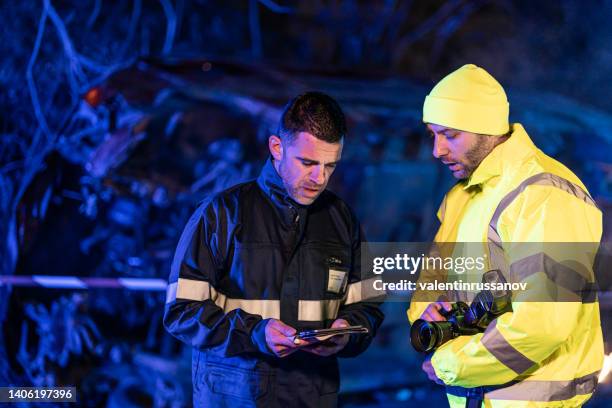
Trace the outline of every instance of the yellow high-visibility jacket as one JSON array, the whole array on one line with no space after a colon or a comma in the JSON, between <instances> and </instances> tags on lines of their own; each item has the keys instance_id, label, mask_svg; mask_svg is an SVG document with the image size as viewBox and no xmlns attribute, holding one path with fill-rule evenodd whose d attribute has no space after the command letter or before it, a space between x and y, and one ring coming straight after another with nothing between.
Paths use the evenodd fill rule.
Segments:
<instances>
[{"instance_id":1,"label":"yellow high-visibility jacket","mask_svg":"<svg viewBox=\"0 0 612 408\"><path fill-rule=\"evenodd\" d=\"M438 213L441 224L435 242L480 242L502 248L507 274L511 280L528 281L536 285L550 285L564 287L569 291L594 286L593 257L578 255L568 261L568 254L551 243L592 243L597 248L602 232L602 215L583 184L567 167L546 155L535 146L521 125L516 123L509 139L495 148L481 163L468 180L458 183L446 195ZM589 399L597 384L597 376L602 367L604 353L598 302L595 291L582 293L578 290L576 301L518 301L513 297L513 311L502 315L492 322L484 333L457 337L438 348L433 355L431 361L437 376L447 385L447 394L451 407L465 407L465 388L485 387L484 407L578 407ZM407 316L412 323L419 318L429 303L413 299ZM531 243L514 252L510 248L517 243Z\"/></svg>"}]
</instances>

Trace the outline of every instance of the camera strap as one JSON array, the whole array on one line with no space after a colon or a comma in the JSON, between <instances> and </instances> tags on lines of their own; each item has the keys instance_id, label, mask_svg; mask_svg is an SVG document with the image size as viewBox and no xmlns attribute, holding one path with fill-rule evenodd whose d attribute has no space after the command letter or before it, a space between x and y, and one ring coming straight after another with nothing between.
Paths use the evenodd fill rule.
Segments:
<instances>
[{"instance_id":1,"label":"camera strap","mask_svg":"<svg viewBox=\"0 0 612 408\"><path fill-rule=\"evenodd\" d=\"M485 391L484 391L483 387L478 387L474 388L466 389L466 403L465 408L481 408L484 400L484 395Z\"/></svg>"}]
</instances>

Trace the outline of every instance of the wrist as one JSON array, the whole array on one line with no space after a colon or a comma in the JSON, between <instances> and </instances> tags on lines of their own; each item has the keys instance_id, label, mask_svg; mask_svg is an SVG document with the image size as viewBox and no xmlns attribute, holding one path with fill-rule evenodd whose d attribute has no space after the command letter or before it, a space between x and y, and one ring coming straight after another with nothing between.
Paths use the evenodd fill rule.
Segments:
<instances>
[{"instance_id":1,"label":"wrist","mask_svg":"<svg viewBox=\"0 0 612 408\"><path fill-rule=\"evenodd\" d=\"M266 336L266 327L271 319L262 319L255 325L251 333L251 340L255 346L261 353L269 355L275 355L272 350L268 346Z\"/></svg>"}]
</instances>

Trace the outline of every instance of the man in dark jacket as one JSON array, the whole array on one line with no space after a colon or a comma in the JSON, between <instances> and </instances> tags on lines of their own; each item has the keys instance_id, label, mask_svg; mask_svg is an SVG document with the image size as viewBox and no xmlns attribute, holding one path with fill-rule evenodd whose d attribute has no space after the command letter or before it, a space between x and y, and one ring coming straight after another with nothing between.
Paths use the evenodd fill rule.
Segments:
<instances>
[{"instance_id":1,"label":"man in dark jacket","mask_svg":"<svg viewBox=\"0 0 612 408\"><path fill-rule=\"evenodd\" d=\"M326 94L310 92L294 98L285 108L277 134L269 137L270 157L257 180L235 186L218 194L200 205L185 227L173 261L163 323L171 334L194 347L193 366L194 406L253 407L336 407L339 380L337 356L350 357L358 355L368 347L383 319L377 303L366 295L368 286L362 279L360 268L362 233L358 221L347 205L325 188L341 156L346 128L344 116L338 104ZM337 336L325 342L313 344L294 339L297 330L360 325L369 328L369 333Z\"/></svg>"}]
</instances>

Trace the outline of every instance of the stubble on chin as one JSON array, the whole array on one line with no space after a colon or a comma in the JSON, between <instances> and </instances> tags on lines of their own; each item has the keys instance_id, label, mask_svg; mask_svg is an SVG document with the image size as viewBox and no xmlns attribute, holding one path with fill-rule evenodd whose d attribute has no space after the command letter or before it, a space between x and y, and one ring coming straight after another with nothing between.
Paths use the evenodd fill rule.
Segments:
<instances>
[{"instance_id":1,"label":"stubble on chin","mask_svg":"<svg viewBox=\"0 0 612 408\"><path fill-rule=\"evenodd\" d=\"M476 143L465 154L466 162L464 165L464 170L461 179L464 180L469 178L484 159L496 145L492 143L491 136L481 135L477 135Z\"/></svg>"}]
</instances>

